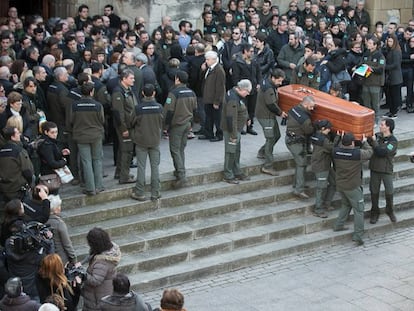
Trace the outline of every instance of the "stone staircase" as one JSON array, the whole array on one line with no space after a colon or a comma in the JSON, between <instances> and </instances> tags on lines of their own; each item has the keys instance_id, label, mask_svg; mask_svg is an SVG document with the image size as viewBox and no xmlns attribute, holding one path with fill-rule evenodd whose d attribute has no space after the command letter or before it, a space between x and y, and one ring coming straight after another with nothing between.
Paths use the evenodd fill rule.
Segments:
<instances>
[{"instance_id":1,"label":"stone staircase","mask_svg":"<svg viewBox=\"0 0 414 311\"><path fill-rule=\"evenodd\" d=\"M84 258L88 251L85 236L92 227L97 226L109 231L114 241L121 246L123 256L118 270L128 274L135 289L144 292L177 284L206 276L272 260L283 255L317 248L323 245L331 245L350 239L353 226L350 222L350 230L342 232L333 232L332 228L338 212L334 210L326 220L312 216L311 212L314 204L314 199L299 201L292 195L293 162L289 155L278 159L275 165L281 175L274 177L260 173L260 165L250 165L244 168L252 179L233 186L222 182L222 173L218 168L189 176L189 187L178 190L171 190L171 177L162 177L162 198L156 202L140 202L129 199L132 187L121 187L103 192L93 198L80 195L64 195L63 215L80 259ZM399 150L395 160L395 206L398 223L392 224L382 210L379 222L373 226L366 221L366 236L400 227L414 224L414 211L411 207L414 198L411 194L414 189L414 165L407 160L414 141L413 133L399 135ZM367 215L370 208L368 183L369 171L365 168L364 177L365 210ZM308 172L309 192L313 192L313 176ZM333 206L339 206L339 195L336 195ZM385 205L383 192L380 207Z\"/></svg>"}]
</instances>

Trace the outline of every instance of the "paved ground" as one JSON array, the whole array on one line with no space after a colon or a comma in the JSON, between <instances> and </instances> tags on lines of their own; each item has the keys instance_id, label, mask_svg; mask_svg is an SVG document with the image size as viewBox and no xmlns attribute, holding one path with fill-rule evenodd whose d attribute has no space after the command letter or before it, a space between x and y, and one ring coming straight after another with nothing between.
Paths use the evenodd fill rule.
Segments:
<instances>
[{"instance_id":1,"label":"paved ground","mask_svg":"<svg viewBox=\"0 0 414 311\"><path fill-rule=\"evenodd\" d=\"M414 228L407 228L372 237L366 240L365 246L357 247L351 242L332 247L326 247L310 252L280 258L272 262L258 265L180 285L178 288L185 294L185 306L188 311L235 311L248 310L252 311L275 310L315 310L379 311L414 310ZM144 299L154 306L158 306L162 292L150 292L144 294Z\"/></svg>"}]
</instances>

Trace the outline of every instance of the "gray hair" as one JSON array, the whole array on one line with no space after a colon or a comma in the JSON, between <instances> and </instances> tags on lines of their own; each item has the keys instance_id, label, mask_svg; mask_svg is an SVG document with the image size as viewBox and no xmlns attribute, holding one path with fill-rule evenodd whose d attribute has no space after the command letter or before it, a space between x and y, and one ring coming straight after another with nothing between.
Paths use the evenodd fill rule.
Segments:
<instances>
[{"instance_id":1,"label":"gray hair","mask_svg":"<svg viewBox=\"0 0 414 311\"><path fill-rule=\"evenodd\" d=\"M55 213L58 208L61 207L62 201L59 195L52 195L52 194L48 196L48 198L50 202L50 209L51 213Z\"/></svg>"},{"instance_id":2,"label":"gray hair","mask_svg":"<svg viewBox=\"0 0 414 311\"><path fill-rule=\"evenodd\" d=\"M217 52L213 51L207 51L205 54L205 59L213 59L217 60L218 59L218 55Z\"/></svg>"},{"instance_id":3,"label":"gray hair","mask_svg":"<svg viewBox=\"0 0 414 311\"><path fill-rule=\"evenodd\" d=\"M49 65L50 65L57 60L55 58L54 56L50 54L46 54L43 58L42 60L42 64Z\"/></svg>"},{"instance_id":4,"label":"gray hair","mask_svg":"<svg viewBox=\"0 0 414 311\"><path fill-rule=\"evenodd\" d=\"M237 84L237 87L240 89L244 90L248 90L250 92L252 89L252 84L250 80L246 79L244 79L240 80Z\"/></svg>"},{"instance_id":5,"label":"gray hair","mask_svg":"<svg viewBox=\"0 0 414 311\"><path fill-rule=\"evenodd\" d=\"M41 311L59 311L59 308L55 305L51 303L45 303L41 305L38 310Z\"/></svg>"},{"instance_id":6,"label":"gray hair","mask_svg":"<svg viewBox=\"0 0 414 311\"><path fill-rule=\"evenodd\" d=\"M57 67L54 71L54 76L58 81L59 79L62 75L67 73L67 69L64 67Z\"/></svg>"},{"instance_id":7,"label":"gray hair","mask_svg":"<svg viewBox=\"0 0 414 311\"><path fill-rule=\"evenodd\" d=\"M305 104L311 103L309 104L315 103L315 100L313 96L307 95L309 96L305 96L302 100L302 103Z\"/></svg>"}]
</instances>

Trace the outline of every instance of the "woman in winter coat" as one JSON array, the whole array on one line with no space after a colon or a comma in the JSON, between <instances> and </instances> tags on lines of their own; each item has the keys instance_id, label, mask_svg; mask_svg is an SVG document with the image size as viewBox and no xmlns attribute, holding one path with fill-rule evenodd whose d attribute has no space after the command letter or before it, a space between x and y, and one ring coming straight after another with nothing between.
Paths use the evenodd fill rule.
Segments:
<instances>
[{"instance_id":1,"label":"woman in winter coat","mask_svg":"<svg viewBox=\"0 0 414 311\"><path fill-rule=\"evenodd\" d=\"M117 245L111 241L108 233L102 229L95 227L89 231L86 238L90 249L89 265L87 271L87 277L83 288L82 295L84 299L83 311L100 310L99 304L102 297L112 294L113 289L112 284L113 277L116 273L116 266L118 265L121 258L121 253L118 245Z\"/></svg>"},{"instance_id":2,"label":"woman in winter coat","mask_svg":"<svg viewBox=\"0 0 414 311\"><path fill-rule=\"evenodd\" d=\"M385 71L386 75L385 86L385 90L386 104L389 108L389 112L384 115L387 117L396 118L398 110L402 106L402 101L401 88L403 81L401 66L402 58L402 54L400 46L397 38L394 34L390 34L387 39L384 54L386 57Z\"/></svg>"},{"instance_id":3,"label":"woman in winter coat","mask_svg":"<svg viewBox=\"0 0 414 311\"><path fill-rule=\"evenodd\" d=\"M66 224L60 216L61 210L61 205L62 201L59 195L49 195L50 205L50 215L49 219L47 223L53 231L53 239L55 247L55 252L61 257L62 261L65 265L69 262L71 264L75 264L77 261L76 255L70 238Z\"/></svg>"},{"instance_id":4,"label":"woman in winter coat","mask_svg":"<svg viewBox=\"0 0 414 311\"><path fill-rule=\"evenodd\" d=\"M67 163L67 162L64 156L68 156L71 152L67 148L60 150L57 145L58 127L54 122L45 121L47 122L42 123L42 141L38 145L37 150L40 160L40 174L42 175L55 174L55 170L64 167ZM58 190L56 191L50 191L51 194L57 194Z\"/></svg>"}]
</instances>

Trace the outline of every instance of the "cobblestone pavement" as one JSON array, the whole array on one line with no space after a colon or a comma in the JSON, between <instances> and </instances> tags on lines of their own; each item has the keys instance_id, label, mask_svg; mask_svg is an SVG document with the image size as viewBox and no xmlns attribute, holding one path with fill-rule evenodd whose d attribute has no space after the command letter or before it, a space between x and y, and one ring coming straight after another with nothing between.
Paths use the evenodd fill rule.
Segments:
<instances>
[{"instance_id":1,"label":"cobblestone pavement","mask_svg":"<svg viewBox=\"0 0 414 311\"><path fill-rule=\"evenodd\" d=\"M388 233L371 236L362 247L356 247L352 242L279 258L273 261L183 284L177 286L185 295L185 308L189 311L236 311L247 310L251 311L266 310L348 310L363 311L414 310L414 228L402 228ZM145 300L151 303L152 307L157 307L162 294L162 290L142 294Z\"/></svg>"}]
</instances>

